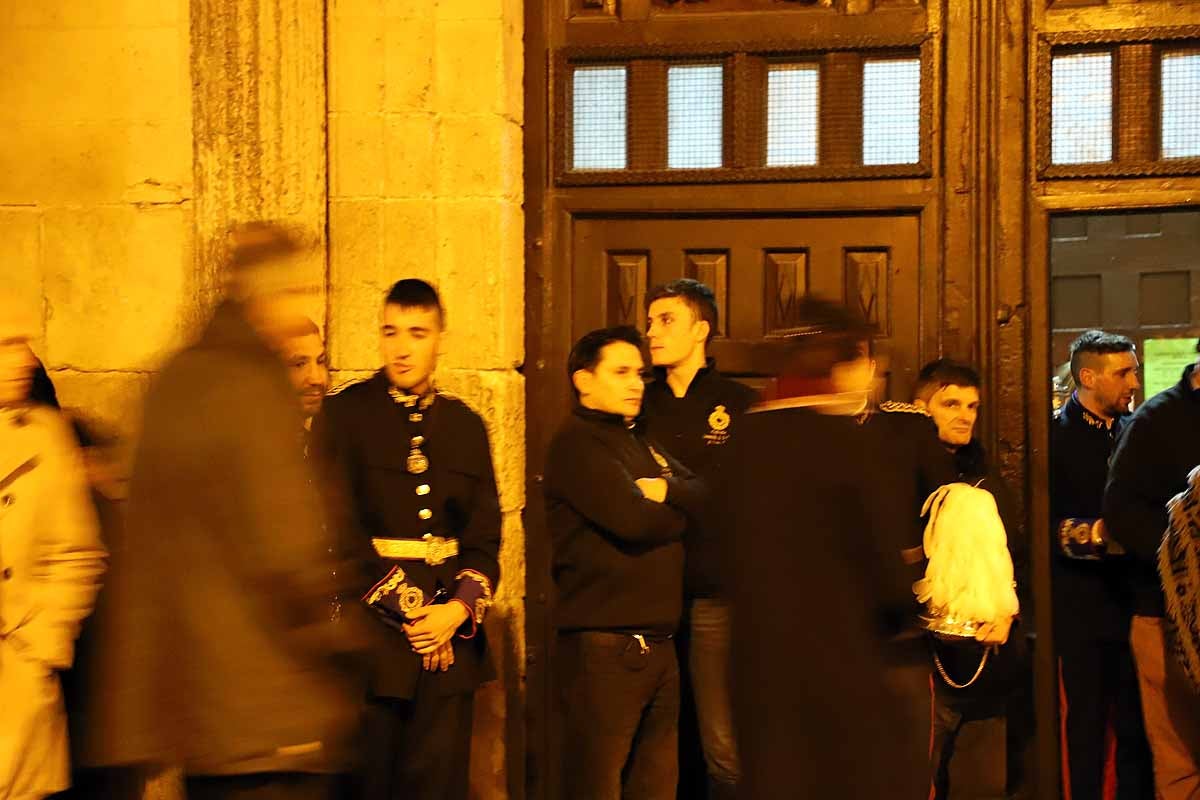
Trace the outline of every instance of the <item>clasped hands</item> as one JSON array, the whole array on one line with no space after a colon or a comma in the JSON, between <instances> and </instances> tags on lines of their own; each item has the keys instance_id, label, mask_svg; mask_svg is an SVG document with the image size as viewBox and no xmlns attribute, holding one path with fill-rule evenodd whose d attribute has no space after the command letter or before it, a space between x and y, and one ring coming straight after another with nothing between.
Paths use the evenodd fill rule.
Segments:
<instances>
[{"instance_id":1,"label":"clasped hands","mask_svg":"<svg viewBox=\"0 0 1200 800\"><path fill-rule=\"evenodd\" d=\"M413 650L422 656L424 670L429 671L447 671L454 662L454 656L452 639L459 627L468 620L469 614L463 602L453 601L448 603L427 605L410 611L407 615L409 621L402 626Z\"/></svg>"}]
</instances>

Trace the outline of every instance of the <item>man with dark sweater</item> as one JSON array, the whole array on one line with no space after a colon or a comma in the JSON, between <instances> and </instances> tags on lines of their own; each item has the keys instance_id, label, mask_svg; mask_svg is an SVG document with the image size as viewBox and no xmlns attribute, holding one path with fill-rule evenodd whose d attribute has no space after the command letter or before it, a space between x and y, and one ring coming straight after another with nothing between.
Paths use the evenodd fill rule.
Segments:
<instances>
[{"instance_id":1,"label":"man with dark sweater","mask_svg":"<svg viewBox=\"0 0 1200 800\"><path fill-rule=\"evenodd\" d=\"M1070 347L1071 374L1077 388L1053 417L1050 448L1052 581L1056 649L1059 667L1064 763L1064 794L1078 800L1103 797L1108 730L1115 735L1116 788L1118 798L1145 798L1153 795L1153 775L1142 721L1136 672L1129 646L1130 611L1122 583L1131 565L1127 556L1113 551L1104 533L1102 503L1110 456L1125 423L1138 382L1138 362L1134 343L1126 337L1093 329L1080 335Z\"/></svg>"},{"instance_id":2,"label":"man with dark sweater","mask_svg":"<svg viewBox=\"0 0 1200 800\"><path fill-rule=\"evenodd\" d=\"M715 492L721 483L723 458L733 437L738 436L741 415L758 396L754 390L717 372L715 360L707 357L706 347L718 330L718 311L714 294L708 286L692 279L680 279L655 288L647 295L647 338L655 375L645 392L645 414L649 432ZM721 589L723 540L730 534L718 524L712 509L684 536L685 635L681 636L679 652L685 677L684 686L691 689L708 779L709 800L734 797L739 774L729 695L730 609ZM681 762L686 766L695 747L681 735ZM689 785L685 774L683 792L703 790ZM690 699L684 695L685 713Z\"/></svg>"},{"instance_id":3,"label":"man with dark sweater","mask_svg":"<svg viewBox=\"0 0 1200 800\"><path fill-rule=\"evenodd\" d=\"M704 506L703 483L646 438L639 420L644 392L641 338L635 329L622 327L592 331L574 344L567 367L579 403L550 443L545 472L547 520L553 543L553 575L557 590L557 680L563 720L563 770L570 798L605 800L674 798L677 779L677 722L679 703L679 669L673 642L682 611L683 533Z\"/></svg>"},{"instance_id":4,"label":"man with dark sweater","mask_svg":"<svg viewBox=\"0 0 1200 800\"><path fill-rule=\"evenodd\" d=\"M1026 638L1014 618L1007 623L981 626L973 641L950 643L932 639L939 676L934 682L934 712L931 757L934 799L1006 796L1011 784L1020 778L1016 761L1010 764L1009 755L1020 746L1020 716L1011 712L1021 709L1031 675ZM1018 595L1024 608L1029 594L1025 572L1028 562L1028 547L1020 528L1011 493L974 434L980 406L980 377L972 367L941 358L924 366L918 376L914 403L930 412L956 479L984 489L993 495L1006 533Z\"/></svg>"},{"instance_id":5,"label":"man with dark sweater","mask_svg":"<svg viewBox=\"0 0 1200 800\"><path fill-rule=\"evenodd\" d=\"M1200 797L1200 770L1197 759L1200 748L1200 718L1196 696L1188 691L1182 669L1166 651L1163 630L1164 600L1156 567L1159 547L1167 527L1167 501L1187 487L1187 476L1200 462L1200 368L1189 364L1178 383L1147 400L1132 417L1113 455L1103 505L1105 526L1110 536L1130 553L1134 562L1127 583L1133 594L1134 604L1130 641L1137 669L1146 731L1151 746L1157 794L1164 799Z\"/></svg>"}]
</instances>

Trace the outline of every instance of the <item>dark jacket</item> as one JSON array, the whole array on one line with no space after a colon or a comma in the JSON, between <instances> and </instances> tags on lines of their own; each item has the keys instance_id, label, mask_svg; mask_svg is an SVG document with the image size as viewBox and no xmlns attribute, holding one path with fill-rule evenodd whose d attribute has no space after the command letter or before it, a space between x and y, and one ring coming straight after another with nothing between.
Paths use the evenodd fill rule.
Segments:
<instances>
[{"instance_id":1,"label":"dark jacket","mask_svg":"<svg viewBox=\"0 0 1200 800\"><path fill-rule=\"evenodd\" d=\"M406 573L408 583L421 589L428 599L440 588L474 606L479 583L462 575L468 569L486 577L492 594L499 579L498 555L501 537L501 514L488 439L483 420L462 401L441 391L416 423L410 419L411 410L393 400L384 370L326 399L321 415L313 423L313 440L329 484L345 488L347 547L360 562L351 603L360 598L398 562ZM413 652L403 632L379 621L372 659L371 692L376 696L411 698L422 670L421 657ZM439 694L467 692L492 676L483 627L470 619L454 639L455 663L447 672L430 672L424 679ZM373 537L419 539L427 533L459 540L459 554L436 566L414 560L397 562L378 556L370 544ZM406 469L413 435L424 436L420 449L428 460L428 471L413 474Z\"/></svg>"},{"instance_id":2,"label":"dark jacket","mask_svg":"<svg viewBox=\"0 0 1200 800\"><path fill-rule=\"evenodd\" d=\"M112 607L107 646L120 652L121 665L100 678L111 705L113 760L181 764L188 774L231 774L264 771L322 771L342 769L342 746L353 729L358 708L351 676L340 668L337 656L355 648L346 627L330 622L330 601L338 589L320 508L297 445L300 410L281 363L250 327L239 304L227 302L218 307L198 342L169 360L149 391L132 480L127 524L108 604Z\"/></svg>"},{"instance_id":3,"label":"dark jacket","mask_svg":"<svg viewBox=\"0 0 1200 800\"><path fill-rule=\"evenodd\" d=\"M611 630L670 635L678 629L682 608L683 534L690 520L705 509L705 490L701 480L646 438L640 424L629 425L619 416L577 407L556 433L549 446L545 471L546 520L552 537L554 579L557 589L555 621L558 631ZM636 479L666 477L668 488L665 504L646 499L635 483Z\"/></svg>"},{"instance_id":4,"label":"dark jacket","mask_svg":"<svg viewBox=\"0 0 1200 800\"><path fill-rule=\"evenodd\" d=\"M1101 641L1128 642L1131 604L1126 586L1132 564L1128 557L1110 556L1098 561L1079 560L1065 556L1060 545L1059 530L1064 520L1071 519L1081 523L1093 523L1103 516L1103 498L1110 457L1126 421L1125 417L1117 417L1110 426L1084 408L1073 394L1055 416L1051 424L1050 455L1050 536L1053 598L1056 642Z\"/></svg>"},{"instance_id":5,"label":"dark jacket","mask_svg":"<svg viewBox=\"0 0 1200 800\"><path fill-rule=\"evenodd\" d=\"M1103 505L1105 523L1111 536L1129 552L1135 562L1127 579L1134 602L1133 614L1160 618L1164 612L1162 593L1156 566L1158 549L1167 526L1166 502L1187 487L1187 476L1200 462L1200 392L1191 385L1195 364L1183 371L1180 382L1147 400L1136 411L1123 432L1113 455Z\"/></svg>"},{"instance_id":6,"label":"dark jacket","mask_svg":"<svg viewBox=\"0 0 1200 800\"><path fill-rule=\"evenodd\" d=\"M900 561L909 579L903 595L912 617L920 610L910 586L924 575L923 541L925 524L920 512L927 497L942 485L956 481L959 476L938 437L936 426L925 411L910 404L887 402L865 417L862 423L870 458L880 468L882 479L875 483L875 502L881 506L889 523L879 531L887 558Z\"/></svg>"},{"instance_id":7,"label":"dark jacket","mask_svg":"<svg viewBox=\"0 0 1200 800\"><path fill-rule=\"evenodd\" d=\"M723 465L730 443L740 432L742 414L758 397L753 389L718 372L712 359L698 372L683 397L675 397L667 382L665 369L655 369L655 380L647 386L644 404L644 413L648 434L703 481L714 497L723 480ZM710 506L701 516L696 525L690 526L683 539L685 551L685 591L689 597L712 597L720 594L724 571L722 539L730 535L716 523L721 511Z\"/></svg>"},{"instance_id":8,"label":"dark jacket","mask_svg":"<svg viewBox=\"0 0 1200 800\"><path fill-rule=\"evenodd\" d=\"M747 413L729 457L725 493L743 556L729 561L734 617L733 702L743 777L738 796L752 799L781 797L868 798L918 796L926 787L927 722L918 718L914 707L884 676L892 657L889 604L909 590L895 554L884 558L888 510L878 500L877 486L884 477L864 431L852 417L830 416L776 402L772 410ZM870 768L864 768L863 754L869 754Z\"/></svg>"}]
</instances>

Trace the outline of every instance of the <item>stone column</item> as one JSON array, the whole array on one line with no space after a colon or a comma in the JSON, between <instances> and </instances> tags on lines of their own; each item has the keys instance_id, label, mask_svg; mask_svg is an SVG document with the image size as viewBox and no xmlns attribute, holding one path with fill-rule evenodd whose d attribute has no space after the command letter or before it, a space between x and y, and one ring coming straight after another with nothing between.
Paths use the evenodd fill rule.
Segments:
<instances>
[{"instance_id":1,"label":"stone column","mask_svg":"<svg viewBox=\"0 0 1200 800\"><path fill-rule=\"evenodd\" d=\"M218 273L223 254L224 232L233 224L260 219L279 220L293 225L313 247L305 265L305 279L323 288L308 310L316 323L325 327L324 287L326 272L325 4L320 0L190 0L191 70L193 88L195 213L195 286L202 298L212 298L219 288Z\"/></svg>"}]
</instances>

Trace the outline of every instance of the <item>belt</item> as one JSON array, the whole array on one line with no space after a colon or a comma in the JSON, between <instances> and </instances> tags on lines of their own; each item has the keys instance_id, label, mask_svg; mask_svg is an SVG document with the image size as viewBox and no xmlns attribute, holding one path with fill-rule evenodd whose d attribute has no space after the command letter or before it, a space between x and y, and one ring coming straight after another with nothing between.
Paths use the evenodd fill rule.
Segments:
<instances>
[{"instance_id":1,"label":"belt","mask_svg":"<svg viewBox=\"0 0 1200 800\"><path fill-rule=\"evenodd\" d=\"M459 555L459 541L455 538L445 538L438 536L428 536L420 539L394 538L372 538L371 542L375 551L380 557L397 560L411 560L422 561L433 566L440 565L450 558Z\"/></svg>"}]
</instances>

